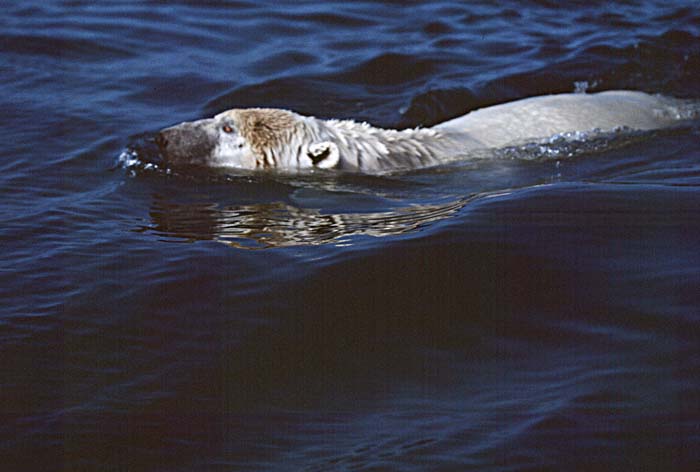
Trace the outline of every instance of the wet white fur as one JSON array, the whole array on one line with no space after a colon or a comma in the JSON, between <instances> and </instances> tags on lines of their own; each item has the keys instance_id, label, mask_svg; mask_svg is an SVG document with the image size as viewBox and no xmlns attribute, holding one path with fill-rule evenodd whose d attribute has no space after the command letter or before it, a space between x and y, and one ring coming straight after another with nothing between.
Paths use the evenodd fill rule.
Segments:
<instances>
[{"instance_id":1,"label":"wet white fur","mask_svg":"<svg viewBox=\"0 0 700 472\"><path fill-rule=\"evenodd\" d=\"M217 127L218 137L217 145L212 153L213 156L212 167L230 167L248 169L254 169L256 160L254 153L245 139L238 132L230 133L226 133L222 131L220 127Z\"/></svg>"},{"instance_id":2,"label":"wet white fur","mask_svg":"<svg viewBox=\"0 0 700 472\"><path fill-rule=\"evenodd\" d=\"M594 94L564 94L535 97L480 109L427 129L394 130L377 128L364 123L345 120L323 120L282 110L257 110L262 114L281 114L293 123L290 129L285 128L281 145L265 147L257 155L254 150L262 146L252 146L241 135L222 136L216 151L216 162L224 166L256 168L255 162L271 162L273 167L290 170L337 167L371 173L430 166L467 156L473 151L516 145L570 132L608 132L623 128L634 130L649 130L671 126L679 120L692 117L697 113L697 106L677 99L631 91L610 91ZM234 110L217 115L214 120L236 115ZM327 156L316 163L310 157Z\"/></svg>"}]
</instances>

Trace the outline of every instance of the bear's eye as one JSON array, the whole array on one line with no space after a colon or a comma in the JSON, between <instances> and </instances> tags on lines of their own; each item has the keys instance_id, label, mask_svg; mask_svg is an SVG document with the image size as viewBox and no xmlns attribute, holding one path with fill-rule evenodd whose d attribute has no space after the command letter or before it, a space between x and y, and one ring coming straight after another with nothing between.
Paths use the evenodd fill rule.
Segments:
<instances>
[{"instance_id":1,"label":"bear's eye","mask_svg":"<svg viewBox=\"0 0 700 472\"><path fill-rule=\"evenodd\" d=\"M222 130L226 133L231 133L233 132L233 128L232 127L228 125L224 125L222 128Z\"/></svg>"}]
</instances>

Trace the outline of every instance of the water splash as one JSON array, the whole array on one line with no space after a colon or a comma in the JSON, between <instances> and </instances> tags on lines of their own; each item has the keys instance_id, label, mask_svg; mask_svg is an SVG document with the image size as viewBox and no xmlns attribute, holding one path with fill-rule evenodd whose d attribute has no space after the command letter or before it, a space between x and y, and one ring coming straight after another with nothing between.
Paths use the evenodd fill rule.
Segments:
<instances>
[{"instance_id":1,"label":"water splash","mask_svg":"<svg viewBox=\"0 0 700 472\"><path fill-rule=\"evenodd\" d=\"M597 129L584 132L579 131L562 133L535 142L506 147L494 151L495 157L503 159L520 160L546 160L568 158L572 158L582 155L602 152L628 145L639 141L649 136L649 132L640 132L624 127L620 127L610 132L602 132Z\"/></svg>"}]
</instances>

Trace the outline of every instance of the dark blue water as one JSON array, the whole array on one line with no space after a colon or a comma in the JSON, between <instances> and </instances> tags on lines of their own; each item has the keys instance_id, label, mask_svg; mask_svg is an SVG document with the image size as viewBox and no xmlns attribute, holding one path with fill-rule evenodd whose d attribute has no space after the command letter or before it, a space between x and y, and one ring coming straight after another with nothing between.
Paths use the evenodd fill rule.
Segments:
<instances>
[{"instance_id":1,"label":"dark blue water","mask_svg":"<svg viewBox=\"0 0 700 472\"><path fill-rule=\"evenodd\" d=\"M626 88L700 99L700 9L695 1L541 2L166 2L0 1L0 222L0 469L10 471L499 470L697 470L700 453L700 128L695 122L669 130L584 142L561 142L506 151L500 157L381 177L329 174L304 177L206 172L183 175L149 164L152 131L177 122L207 116L231 107L274 106L326 118L352 118L390 127L426 126L486 105L544 93Z\"/></svg>"}]
</instances>

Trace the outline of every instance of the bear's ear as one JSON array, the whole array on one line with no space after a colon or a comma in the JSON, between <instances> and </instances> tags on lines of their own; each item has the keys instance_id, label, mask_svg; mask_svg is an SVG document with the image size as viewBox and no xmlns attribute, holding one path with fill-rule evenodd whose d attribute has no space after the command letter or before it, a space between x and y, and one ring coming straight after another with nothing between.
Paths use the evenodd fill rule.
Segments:
<instances>
[{"instance_id":1,"label":"bear's ear","mask_svg":"<svg viewBox=\"0 0 700 472\"><path fill-rule=\"evenodd\" d=\"M338 164L340 159L338 147L335 143L327 141L313 144L309 146L307 154L314 166L325 169L329 169L334 167Z\"/></svg>"}]
</instances>

